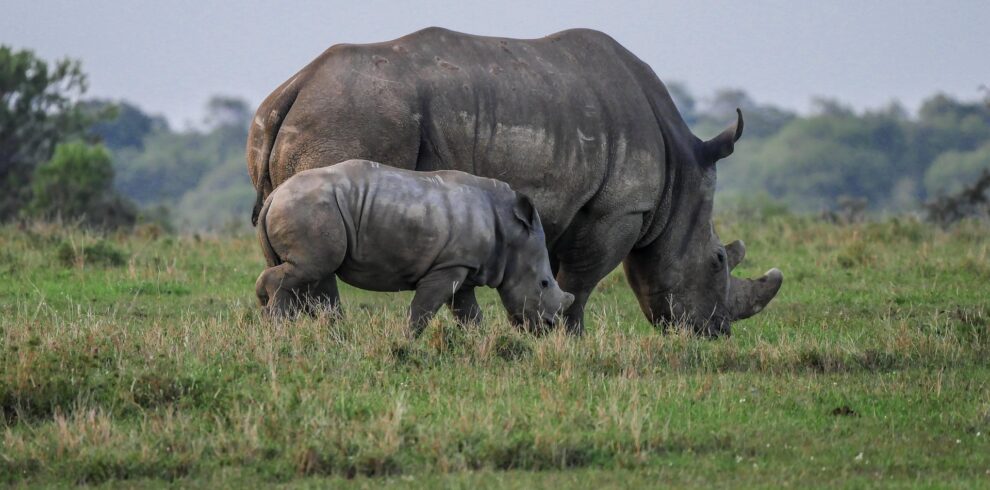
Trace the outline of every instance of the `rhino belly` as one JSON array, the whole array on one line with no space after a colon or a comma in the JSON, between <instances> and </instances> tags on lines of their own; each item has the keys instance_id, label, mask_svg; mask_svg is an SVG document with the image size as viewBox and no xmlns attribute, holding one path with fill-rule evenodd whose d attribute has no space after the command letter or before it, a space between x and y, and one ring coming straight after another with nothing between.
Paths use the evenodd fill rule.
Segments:
<instances>
[{"instance_id":1,"label":"rhino belly","mask_svg":"<svg viewBox=\"0 0 990 490\"><path fill-rule=\"evenodd\" d=\"M342 281L354 287L368 291L383 292L392 292L414 290L417 282L409 280L409 276L391 266L395 264L387 264L375 263L371 264L363 263L355 263L351 261L346 261L336 273Z\"/></svg>"}]
</instances>

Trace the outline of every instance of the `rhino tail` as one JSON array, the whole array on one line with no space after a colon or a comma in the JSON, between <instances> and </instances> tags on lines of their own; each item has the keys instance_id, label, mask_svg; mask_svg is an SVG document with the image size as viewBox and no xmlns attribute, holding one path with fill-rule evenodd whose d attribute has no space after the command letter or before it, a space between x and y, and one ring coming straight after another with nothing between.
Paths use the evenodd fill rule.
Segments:
<instances>
[{"instance_id":1,"label":"rhino tail","mask_svg":"<svg viewBox=\"0 0 990 490\"><path fill-rule=\"evenodd\" d=\"M257 191L256 200L252 213L252 225L256 226L265 201L266 193L270 193L273 189L270 172L271 157L274 145L283 121L294 103L299 93L299 82L300 74L285 82L262 103L257 111L249 132L248 140L247 159L248 168L251 175L258 175L254 183Z\"/></svg>"},{"instance_id":2,"label":"rhino tail","mask_svg":"<svg viewBox=\"0 0 990 490\"><path fill-rule=\"evenodd\" d=\"M273 248L268 237L266 218L272 201L270 197L265 201L258 214L256 222L258 238L267 263L268 267L273 267L281 264L282 261Z\"/></svg>"}]
</instances>

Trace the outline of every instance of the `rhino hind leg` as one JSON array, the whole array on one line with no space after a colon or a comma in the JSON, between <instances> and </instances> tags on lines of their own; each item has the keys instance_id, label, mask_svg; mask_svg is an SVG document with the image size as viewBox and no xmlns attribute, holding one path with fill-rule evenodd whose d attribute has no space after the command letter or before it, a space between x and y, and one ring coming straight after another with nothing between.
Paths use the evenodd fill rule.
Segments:
<instances>
[{"instance_id":1,"label":"rhino hind leg","mask_svg":"<svg viewBox=\"0 0 990 490\"><path fill-rule=\"evenodd\" d=\"M283 317L295 315L306 305L306 291L313 282L300 273L299 268L289 263L284 263L277 266L268 268L262 272L256 283L256 293L265 313L273 317Z\"/></svg>"},{"instance_id":2,"label":"rhino hind leg","mask_svg":"<svg viewBox=\"0 0 990 490\"><path fill-rule=\"evenodd\" d=\"M337 289L335 274L344 261L346 253L346 229L339 211L325 206L310 206L308 200L300 199L294 201L285 199L279 200L280 194L275 194L264 217L264 230L273 256L291 259L276 266L266 269L259 278L256 287L259 299L268 314L282 316L291 316L301 312L315 316L325 305L336 309L339 305L339 293Z\"/></svg>"},{"instance_id":3,"label":"rhino hind leg","mask_svg":"<svg viewBox=\"0 0 990 490\"><path fill-rule=\"evenodd\" d=\"M331 274L307 288L304 293L304 306L308 314L312 316L316 316L324 311L330 314L331 317L338 317L342 314L340 304L340 296L335 275Z\"/></svg>"},{"instance_id":4,"label":"rhino hind leg","mask_svg":"<svg viewBox=\"0 0 990 490\"><path fill-rule=\"evenodd\" d=\"M480 324L483 320L483 314L476 298L474 287L465 287L457 290L454 294L448 305L457 322L462 326L474 326Z\"/></svg>"},{"instance_id":5,"label":"rhino hind leg","mask_svg":"<svg viewBox=\"0 0 990 490\"><path fill-rule=\"evenodd\" d=\"M468 270L464 268L449 268L429 272L417 284L412 302L409 311L409 333L412 338L418 338L438 310L445 304L451 301L459 287L467 276Z\"/></svg>"}]
</instances>

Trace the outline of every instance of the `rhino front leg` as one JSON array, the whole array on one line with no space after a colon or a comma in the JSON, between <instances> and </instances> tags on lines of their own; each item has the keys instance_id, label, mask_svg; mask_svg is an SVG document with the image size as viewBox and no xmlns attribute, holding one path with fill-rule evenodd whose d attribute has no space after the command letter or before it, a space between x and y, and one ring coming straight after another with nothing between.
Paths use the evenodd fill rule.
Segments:
<instances>
[{"instance_id":1,"label":"rhino front leg","mask_svg":"<svg viewBox=\"0 0 990 490\"><path fill-rule=\"evenodd\" d=\"M410 335L415 339L419 336L439 309L446 303L450 302L464 281L469 271L464 268L449 268L430 272L421 279L416 287L414 297L410 306L408 327Z\"/></svg>"},{"instance_id":2,"label":"rhino front leg","mask_svg":"<svg viewBox=\"0 0 990 490\"><path fill-rule=\"evenodd\" d=\"M575 298L572 304L563 314L564 323L568 333L575 335L584 335L584 313L586 304L593 290L601 280L619 265L629 252L635 242L642 225L642 216L638 214L632 214L616 219L604 219L576 230L570 239L564 242L576 245L555 252L558 265L556 278L561 289L566 292L573 294Z\"/></svg>"},{"instance_id":3,"label":"rhino front leg","mask_svg":"<svg viewBox=\"0 0 990 490\"><path fill-rule=\"evenodd\" d=\"M476 298L474 287L463 287L456 291L448 305L457 322L462 326L479 325L483 320L483 314Z\"/></svg>"}]
</instances>

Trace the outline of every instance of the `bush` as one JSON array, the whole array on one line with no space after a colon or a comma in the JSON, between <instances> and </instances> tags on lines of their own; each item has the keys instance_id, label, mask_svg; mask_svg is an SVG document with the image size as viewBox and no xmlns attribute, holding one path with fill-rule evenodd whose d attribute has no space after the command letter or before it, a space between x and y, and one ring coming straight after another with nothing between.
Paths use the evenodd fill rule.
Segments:
<instances>
[{"instance_id":1,"label":"bush","mask_svg":"<svg viewBox=\"0 0 990 490\"><path fill-rule=\"evenodd\" d=\"M87 245L77 248L66 242L61 243L57 251L57 255L60 262L67 267L86 264L110 267L118 267L124 265L127 260L127 254L105 240L101 240L91 245Z\"/></svg>"},{"instance_id":2,"label":"bush","mask_svg":"<svg viewBox=\"0 0 990 490\"><path fill-rule=\"evenodd\" d=\"M38 167L33 180L33 198L29 207L29 213L44 218L80 219L87 225L110 228L129 227L135 222L137 213L134 205L113 191L113 170L110 155L102 145L91 145L81 142L59 144L51 160Z\"/></svg>"},{"instance_id":3,"label":"bush","mask_svg":"<svg viewBox=\"0 0 990 490\"><path fill-rule=\"evenodd\" d=\"M983 172L990 170L990 145L986 145L981 148L970 152L964 152L952 151L944 153L938 157L926 171L924 181L925 187L929 195L944 195L958 193L981 177Z\"/></svg>"}]
</instances>

